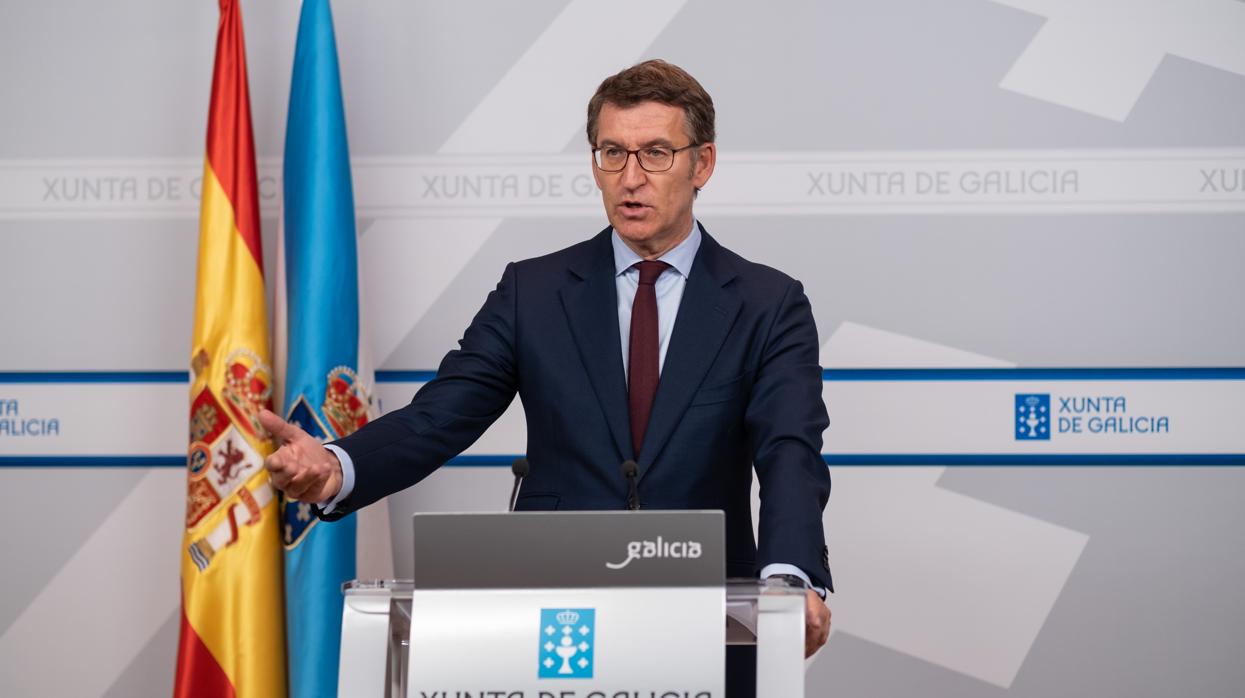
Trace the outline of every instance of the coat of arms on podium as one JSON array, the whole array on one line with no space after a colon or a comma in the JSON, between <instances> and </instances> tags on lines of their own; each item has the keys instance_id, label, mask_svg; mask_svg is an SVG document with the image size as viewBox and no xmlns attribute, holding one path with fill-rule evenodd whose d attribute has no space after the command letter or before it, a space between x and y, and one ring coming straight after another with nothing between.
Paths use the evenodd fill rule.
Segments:
<instances>
[{"instance_id":1,"label":"coat of arms on podium","mask_svg":"<svg viewBox=\"0 0 1245 698\"><path fill-rule=\"evenodd\" d=\"M593 678L595 641L595 609L556 609L541 609L539 678L575 678L588 679Z\"/></svg>"}]
</instances>

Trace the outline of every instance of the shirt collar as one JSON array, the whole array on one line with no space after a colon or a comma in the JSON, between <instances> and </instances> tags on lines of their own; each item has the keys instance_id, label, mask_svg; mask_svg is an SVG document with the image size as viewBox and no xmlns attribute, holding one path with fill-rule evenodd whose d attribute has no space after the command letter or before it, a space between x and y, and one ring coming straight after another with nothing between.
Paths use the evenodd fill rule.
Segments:
<instances>
[{"instance_id":1,"label":"shirt collar","mask_svg":"<svg viewBox=\"0 0 1245 698\"><path fill-rule=\"evenodd\" d=\"M697 221L693 220L691 232L683 241L660 257L659 260L667 263L685 278L689 277L691 268L702 239L699 225ZM617 232L612 230L611 235L615 266L616 276L622 275L635 264L644 259L623 242Z\"/></svg>"}]
</instances>

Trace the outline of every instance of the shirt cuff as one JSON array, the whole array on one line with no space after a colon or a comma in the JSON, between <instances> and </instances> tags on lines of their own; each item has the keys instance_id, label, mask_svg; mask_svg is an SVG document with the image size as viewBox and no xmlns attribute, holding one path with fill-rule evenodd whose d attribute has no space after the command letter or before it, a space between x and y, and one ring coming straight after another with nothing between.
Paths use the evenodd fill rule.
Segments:
<instances>
[{"instance_id":1,"label":"shirt cuff","mask_svg":"<svg viewBox=\"0 0 1245 698\"><path fill-rule=\"evenodd\" d=\"M804 581L807 587L813 590L825 601L828 592L824 588L813 585L809 577L803 570L796 566L784 563L772 563L765 566L761 571L760 576L762 579L781 574L796 576Z\"/></svg>"},{"instance_id":2,"label":"shirt cuff","mask_svg":"<svg viewBox=\"0 0 1245 698\"><path fill-rule=\"evenodd\" d=\"M352 460L348 453L338 446L331 444L325 444L324 447L336 455L340 463L342 472L342 484L338 494L329 500L318 504L323 514L331 514L339 503L345 499L352 493L355 480L355 472Z\"/></svg>"}]
</instances>

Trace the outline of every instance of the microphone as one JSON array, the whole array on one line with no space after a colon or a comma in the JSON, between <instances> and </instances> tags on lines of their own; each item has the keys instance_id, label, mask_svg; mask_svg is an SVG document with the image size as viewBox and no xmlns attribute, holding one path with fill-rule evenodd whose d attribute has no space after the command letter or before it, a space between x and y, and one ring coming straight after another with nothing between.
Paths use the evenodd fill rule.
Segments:
<instances>
[{"instance_id":1,"label":"microphone","mask_svg":"<svg viewBox=\"0 0 1245 698\"><path fill-rule=\"evenodd\" d=\"M514 460L512 464L512 472L515 478L514 484L509 501L509 507L508 511L513 512L517 503L517 498L521 482L528 474L530 470L530 466L527 459L521 457Z\"/></svg>"},{"instance_id":2,"label":"microphone","mask_svg":"<svg viewBox=\"0 0 1245 698\"><path fill-rule=\"evenodd\" d=\"M628 481L628 487L629 491L627 504L629 510L636 511L640 509L640 503L638 495L637 482L638 466L634 460L627 459L621 464L622 474Z\"/></svg>"}]
</instances>

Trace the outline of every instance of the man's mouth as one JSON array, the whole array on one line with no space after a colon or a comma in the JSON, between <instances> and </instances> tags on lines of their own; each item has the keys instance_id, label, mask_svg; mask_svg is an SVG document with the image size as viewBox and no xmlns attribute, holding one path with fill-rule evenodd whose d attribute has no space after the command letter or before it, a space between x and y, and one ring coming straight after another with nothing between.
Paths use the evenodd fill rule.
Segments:
<instances>
[{"instance_id":1,"label":"man's mouth","mask_svg":"<svg viewBox=\"0 0 1245 698\"><path fill-rule=\"evenodd\" d=\"M628 200L620 203L619 208L619 214L623 219L630 220L640 220L648 218L649 207L638 201Z\"/></svg>"}]
</instances>

